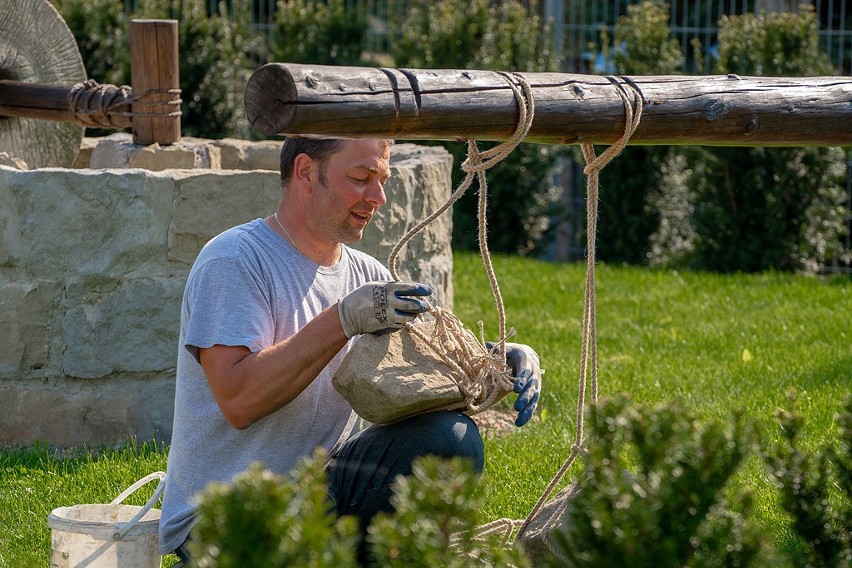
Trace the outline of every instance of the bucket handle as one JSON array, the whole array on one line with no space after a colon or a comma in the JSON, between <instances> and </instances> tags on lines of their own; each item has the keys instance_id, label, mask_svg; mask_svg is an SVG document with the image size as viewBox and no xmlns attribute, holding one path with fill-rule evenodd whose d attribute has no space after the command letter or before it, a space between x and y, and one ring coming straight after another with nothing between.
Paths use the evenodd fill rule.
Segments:
<instances>
[{"instance_id":1,"label":"bucket handle","mask_svg":"<svg viewBox=\"0 0 852 568\"><path fill-rule=\"evenodd\" d=\"M137 481L113 500L109 505L117 505L141 487L154 480L159 480L158 484L152 496L146 503L127 523L116 523L116 531L112 535L114 540L121 540L129 530L133 528L146 513L152 508L154 504L163 494L165 487L165 480L166 474L161 471L157 471L148 475Z\"/></svg>"}]
</instances>

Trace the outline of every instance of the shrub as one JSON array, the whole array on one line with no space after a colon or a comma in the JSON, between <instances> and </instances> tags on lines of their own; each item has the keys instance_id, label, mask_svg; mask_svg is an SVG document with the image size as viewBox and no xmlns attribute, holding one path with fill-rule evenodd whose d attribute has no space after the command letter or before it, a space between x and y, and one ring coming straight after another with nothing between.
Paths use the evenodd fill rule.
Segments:
<instances>
[{"instance_id":1,"label":"shrub","mask_svg":"<svg viewBox=\"0 0 852 568\"><path fill-rule=\"evenodd\" d=\"M554 71L559 65L558 55L551 47L553 38L534 10L534 1L528 9L517 0L495 3L484 0L442 0L438 2L421 1L415 3L402 21L392 51L397 66L417 68L470 68L533 72ZM556 159L566 151L560 147L528 144L520 144L512 154L488 172L489 206L487 213L490 225L500 229L489 234L489 248L494 252L527 253L535 249L555 210L558 194L550 178ZM477 250L477 197L472 189L454 207L453 246L460 249ZM464 176L458 166L465 158L467 145L458 143L443 144L454 156L453 182L457 185ZM480 143L481 150L494 144Z\"/></svg>"},{"instance_id":2,"label":"shrub","mask_svg":"<svg viewBox=\"0 0 852 568\"><path fill-rule=\"evenodd\" d=\"M280 567L293 566L338 568L357 565L356 553L360 536L355 517L334 517L327 495L323 453L319 452L285 476L277 476L255 463L231 484L211 484L199 497L199 520L193 531L190 543L194 566L201 568L248 566ZM396 514L379 513L369 530L372 557L377 566L432 567L502 566L523 568L530 565L521 552L493 539L473 540L473 531L478 525L483 498L472 465L463 461L426 457L415 461L412 476L398 479L393 486Z\"/></svg>"},{"instance_id":3,"label":"shrub","mask_svg":"<svg viewBox=\"0 0 852 568\"><path fill-rule=\"evenodd\" d=\"M369 26L366 16L354 9L347 9L347 3L343 0L278 0L275 16L275 29L269 51L272 60L282 62L346 65L362 65L366 34Z\"/></svg>"},{"instance_id":4,"label":"shrub","mask_svg":"<svg viewBox=\"0 0 852 568\"><path fill-rule=\"evenodd\" d=\"M760 533L747 521L753 501L747 493L736 496L740 512L729 510L726 498L730 480L752 450L753 427L736 412L728 425L715 421L703 426L689 413L673 405L652 408L641 405L628 406L626 398L603 400L591 408L588 425L587 452L582 459L586 469L578 482L581 488L567 514L567 529L554 534L556 552L572 566L742 566L757 565L768 551ZM554 559L549 565L565 565Z\"/></svg>"},{"instance_id":5,"label":"shrub","mask_svg":"<svg viewBox=\"0 0 852 568\"><path fill-rule=\"evenodd\" d=\"M330 505L327 495L323 456L319 453L312 459L306 460L286 477L275 475L257 463L235 478L232 484L220 483L210 484L199 497L198 523L194 527L190 543L193 565L203 568L225 568L249 566L280 567L298 566L331 568L356 566L355 549L358 537L357 519L350 517L338 518L329 513Z\"/></svg>"},{"instance_id":6,"label":"shrub","mask_svg":"<svg viewBox=\"0 0 852 568\"><path fill-rule=\"evenodd\" d=\"M481 540L475 538L475 529L482 524L482 490L471 464L460 459L448 460L428 456L415 461L411 477L399 477L394 485L393 503L395 514L380 513L371 525L368 536L376 566L405 568L438 566L450 568L465 568L471 566L494 567L528 567L530 563L520 550L504 545L496 535Z\"/></svg>"},{"instance_id":7,"label":"shrub","mask_svg":"<svg viewBox=\"0 0 852 568\"><path fill-rule=\"evenodd\" d=\"M773 268L816 272L833 257L848 260L849 251L844 249L841 238L846 234L845 193L842 184L845 167L845 154L840 148L703 148L696 151L690 164L694 174L687 179L696 204L694 223L696 235L694 263L698 268L722 271L758 271ZM776 13L757 16L750 14L722 19L720 32L718 72L770 76L804 76L830 74L832 70L827 58L819 49L817 20L811 6L803 6L797 14Z\"/></svg>"},{"instance_id":8,"label":"shrub","mask_svg":"<svg viewBox=\"0 0 852 568\"><path fill-rule=\"evenodd\" d=\"M603 261L641 264L646 262L651 245L651 239L661 222L660 212L653 204L669 201L659 198L660 189L665 182L662 172L664 164L675 150L666 147L634 146L625 149L620 156L600 173L600 211L601 221L598 225L598 257ZM607 61L612 61L619 75L663 75L679 73L683 60L678 41L671 37L669 25L669 6L658 2L646 1L628 7L626 15L619 17L615 27L612 47L606 32L601 33L601 49Z\"/></svg>"},{"instance_id":9,"label":"shrub","mask_svg":"<svg viewBox=\"0 0 852 568\"><path fill-rule=\"evenodd\" d=\"M816 454L807 453L801 448L799 437L804 420L803 416L794 411L778 410L775 415L781 430L781 442L766 445L770 448L762 454L771 476L781 493L781 504L792 520L792 527L802 546L801 552L794 561L797 566L836 568L852 565L852 396L849 396L837 420L839 432L836 446L825 447ZM795 404L796 392L790 392L791 404Z\"/></svg>"}]
</instances>

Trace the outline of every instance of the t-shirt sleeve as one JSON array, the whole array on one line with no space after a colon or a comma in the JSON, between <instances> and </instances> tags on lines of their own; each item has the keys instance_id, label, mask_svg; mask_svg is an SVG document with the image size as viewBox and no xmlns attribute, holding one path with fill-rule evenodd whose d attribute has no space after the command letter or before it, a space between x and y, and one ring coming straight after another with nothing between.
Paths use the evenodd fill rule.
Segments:
<instances>
[{"instance_id":1,"label":"t-shirt sleeve","mask_svg":"<svg viewBox=\"0 0 852 568\"><path fill-rule=\"evenodd\" d=\"M207 262L194 272L187 288L184 304L185 316L188 320L183 345L198 361L198 349L211 347L218 344L232 346L244 346L254 353L274 342L274 323L267 291L258 278L242 260L231 258L217 258Z\"/></svg>"}]
</instances>

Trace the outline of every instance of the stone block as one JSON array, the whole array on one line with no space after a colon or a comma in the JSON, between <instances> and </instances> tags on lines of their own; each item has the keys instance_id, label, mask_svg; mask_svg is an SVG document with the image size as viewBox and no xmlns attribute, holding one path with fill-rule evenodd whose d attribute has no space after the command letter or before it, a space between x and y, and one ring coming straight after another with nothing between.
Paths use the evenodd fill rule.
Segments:
<instances>
[{"instance_id":1,"label":"stone block","mask_svg":"<svg viewBox=\"0 0 852 568\"><path fill-rule=\"evenodd\" d=\"M88 378L99 378L118 373L142 373L161 372L174 367L178 340L181 298L186 277L181 275L149 278L145 277L103 283L100 290L90 290L85 294L69 296L61 326L64 345L62 371L67 377Z\"/></svg>"},{"instance_id":2,"label":"stone block","mask_svg":"<svg viewBox=\"0 0 852 568\"><path fill-rule=\"evenodd\" d=\"M186 137L171 145L161 146L156 143L149 145L134 145L131 134L119 133L99 139L92 152L89 167L94 169L115 168L140 168L152 171L160 171L174 169L221 169L221 154L219 149L207 141Z\"/></svg>"},{"instance_id":3,"label":"stone block","mask_svg":"<svg viewBox=\"0 0 852 568\"><path fill-rule=\"evenodd\" d=\"M27 170L29 169L26 163L21 159L17 157L11 156L5 152L0 152L0 166L3 166L19 170Z\"/></svg>"},{"instance_id":4,"label":"stone block","mask_svg":"<svg viewBox=\"0 0 852 568\"><path fill-rule=\"evenodd\" d=\"M75 169L84 169L90 167L91 160L94 149L98 145L99 138L88 137L84 137L81 143L81 146L77 156L72 166Z\"/></svg>"},{"instance_id":5,"label":"stone block","mask_svg":"<svg viewBox=\"0 0 852 568\"><path fill-rule=\"evenodd\" d=\"M279 176L275 172L263 171L188 171L172 172L176 190L175 195L173 218L168 237L169 248L168 252L169 260L186 264L191 264L204 244L213 237L231 227L271 213L276 209L281 197Z\"/></svg>"},{"instance_id":6,"label":"stone block","mask_svg":"<svg viewBox=\"0 0 852 568\"><path fill-rule=\"evenodd\" d=\"M221 154L222 169L239 170L263 170L280 171L279 159L282 141L273 140L254 142L230 138L224 139L209 142L214 146L218 148Z\"/></svg>"},{"instance_id":7,"label":"stone block","mask_svg":"<svg viewBox=\"0 0 852 568\"><path fill-rule=\"evenodd\" d=\"M171 177L138 170L95 170L39 169L0 177L0 200L9 202L17 217L4 221L4 234L10 241L5 252L9 264L22 266L35 278L57 279L94 274L113 277L138 271L148 271L165 261L168 229L174 188Z\"/></svg>"},{"instance_id":8,"label":"stone block","mask_svg":"<svg viewBox=\"0 0 852 568\"><path fill-rule=\"evenodd\" d=\"M4 306L0 314L0 380L12 376L20 376L48 367L49 363L50 348L56 335L61 296L61 287L60 283L44 281L38 282L21 277L13 280L0 280L0 306Z\"/></svg>"},{"instance_id":9,"label":"stone block","mask_svg":"<svg viewBox=\"0 0 852 568\"><path fill-rule=\"evenodd\" d=\"M0 444L15 444L28 445L45 441L57 447L71 447L83 444L92 445L110 445L122 442L132 437L142 440L156 440L166 442L170 441L174 403L174 376L156 376L148 378L115 377L111 380L54 379L43 381L20 381L0 383Z\"/></svg>"}]
</instances>

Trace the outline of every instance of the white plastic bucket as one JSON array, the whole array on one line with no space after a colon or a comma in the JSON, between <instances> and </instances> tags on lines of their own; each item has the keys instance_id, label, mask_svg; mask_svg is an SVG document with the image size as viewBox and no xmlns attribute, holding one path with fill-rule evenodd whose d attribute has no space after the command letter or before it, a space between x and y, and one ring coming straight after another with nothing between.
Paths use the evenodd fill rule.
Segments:
<instances>
[{"instance_id":1,"label":"white plastic bucket","mask_svg":"<svg viewBox=\"0 0 852 568\"><path fill-rule=\"evenodd\" d=\"M161 558L158 552L158 531L160 511L151 507L163 493L165 473L155 472L137 481L109 504L85 504L53 509L48 518L48 525L52 530L51 568L161 568ZM153 495L144 506L122 505L122 501L141 487L153 480L160 480Z\"/></svg>"}]
</instances>

